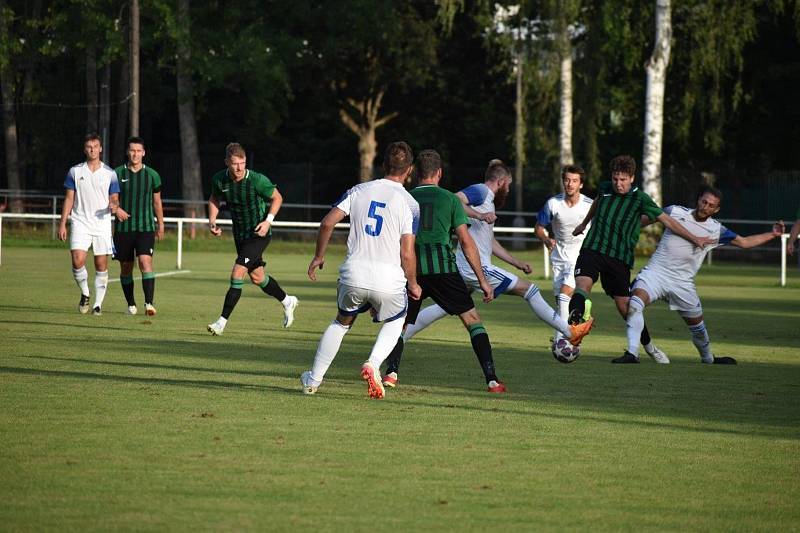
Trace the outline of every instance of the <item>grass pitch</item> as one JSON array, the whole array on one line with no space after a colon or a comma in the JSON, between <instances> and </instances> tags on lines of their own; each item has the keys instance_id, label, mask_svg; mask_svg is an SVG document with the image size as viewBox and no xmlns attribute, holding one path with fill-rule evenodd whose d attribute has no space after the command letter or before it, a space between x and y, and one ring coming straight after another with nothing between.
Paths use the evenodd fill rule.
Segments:
<instances>
[{"instance_id":1,"label":"grass pitch","mask_svg":"<svg viewBox=\"0 0 800 533\"><path fill-rule=\"evenodd\" d=\"M314 245L274 243L267 253L269 272L302 301L293 328L283 330L280 305L248 285L222 338L209 336L204 327L219 314L233 257L230 243L184 254L184 273L156 280L157 317L127 316L119 283L111 283L102 316L79 315L67 250L4 246L0 276L0 522L6 530L164 529L371 530L384 527L405 530L621 530L788 530L800 525L800 278L793 269L788 289L777 287L777 268L721 266L703 270L698 280L715 353L737 357L738 367L702 366L680 318L658 303L645 313L655 342L669 354L674 364L661 367L645 357L640 365L619 366L608 363L624 349L624 325L605 297L595 294L593 311L600 324L584 342L582 358L570 366L557 363L546 348L551 333L518 297L508 296L479 307L492 342L499 374L511 391L503 396L488 395L466 335L456 318L441 321L408 343L398 386L384 401L369 401L358 372L378 329L364 317L355 323L317 396L300 394L298 375L310 367L318 339L335 314L335 280L342 249L334 249L316 285L304 276ZM165 247L155 258L158 272L172 271L176 254ZM541 256L527 254L540 273ZM534 278L548 295L550 281ZM141 306L141 283L137 277L136 294Z\"/></svg>"}]
</instances>

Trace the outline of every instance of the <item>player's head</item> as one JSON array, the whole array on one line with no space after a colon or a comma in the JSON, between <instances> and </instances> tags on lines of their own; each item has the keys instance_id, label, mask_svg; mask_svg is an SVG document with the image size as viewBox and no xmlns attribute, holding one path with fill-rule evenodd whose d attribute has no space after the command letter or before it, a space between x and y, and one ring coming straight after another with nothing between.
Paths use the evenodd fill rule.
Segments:
<instances>
[{"instance_id":1,"label":"player's head","mask_svg":"<svg viewBox=\"0 0 800 533\"><path fill-rule=\"evenodd\" d=\"M422 151L417 155L415 163L415 168L417 175L418 181L429 180L434 180L438 181L441 177L442 163L441 156L434 149L427 149Z\"/></svg>"},{"instance_id":2,"label":"player's head","mask_svg":"<svg viewBox=\"0 0 800 533\"><path fill-rule=\"evenodd\" d=\"M243 178L246 172L246 153L243 147L239 143L231 142L226 147L226 152L225 163L228 168L229 174L238 179Z\"/></svg>"},{"instance_id":3,"label":"player's head","mask_svg":"<svg viewBox=\"0 0 800 533\"><path fill-rule=\"evenodd\" d=\"M696 218L701 221L713 216L719 211L722 198L722 194L719 189L710 185L702 185L698 190L696 210L695 213Z\"/></svg>"},{"instance_id":4,"label":"player's head","mask_svg":"<svg viewBox=\"0 0 800 533\"><path fill-rule=\"evenodd\" d=\"M610 164L611 180L614 191L618 194L627 194L630 190L634 180L636 169L636 163L632 156L625 155L621 155L612 159Z\"/></svg>"},{"instance_id":5,"label":"player's head","mask_svg":"<svg viewBox=\"0 0 800 533\"><path fill-rule=\"evenodd\" d=\"M585 181L585 172L583 168L577 165L567 165L562 168L561 179L563 186L566 195L571 197L579 194Z\"/></svg>"},{"instance_id":6,"label":"player's head","mask_svg":"<svg viewBox=\"0 0 800 533\"><path fill-rule=\"evenodd\" d=\"M83 150L87 161L98 161L102 152L102 141L99 135L95 133L89 133L84 138Z\"/></svg>"},{"instance_id":7,"label":"player's head","mask_svg":"<svg viewBox=\"0 0 800 533\"><path fill-rule=\"evenodd\" d=\"M383 169L387 176L402 177L404 181L410 174L413 167L413 152L407 143L403 141L397 141L389 144L384 152Z\"/></svg>"},{"instance_id":8,"label":"player's head","mask_svg":"<svg viewBox=\"0 0 800 533\"><path fill-rule=\"evenodd\" d=\"M504 205L509 193L512 180L511 172L508 166L504 164L502 160L496 159L492 159L489 163L485 172L485 184L496 186L494 203L496 208L502 208Z\"/></svg>"},{"instance_id":9,"label":"player's head","mask_svg":"<svg viewBox=\"0 0 800 533\"><path fill-rule=\"evenodd\" d=\"M136 136L132 136L127 139L127 154L129 162L133 165L136 166L140 165L145 155L145 141L140 137Z\"/></svg>"}]
</instances>

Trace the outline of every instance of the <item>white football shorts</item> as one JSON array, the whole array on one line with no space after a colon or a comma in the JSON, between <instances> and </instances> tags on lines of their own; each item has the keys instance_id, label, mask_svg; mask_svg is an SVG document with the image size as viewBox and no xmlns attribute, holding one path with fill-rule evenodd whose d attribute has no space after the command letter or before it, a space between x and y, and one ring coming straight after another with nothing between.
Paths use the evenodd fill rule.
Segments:
<instances>
[{"instance_id":1,"label":"white football shorts","mask_svg":"<svg viewBox=\"0 0 800 533\"><path fill-rule=\"evenodd\" d=\"M497 297L505 292L514 288L518 282L518 276L501 268L491 265L486 266L482 266L483 273L487 280L494 290L494 296ZM480 291L480 286L477 278L471 268L458 270L468 288L472 291Z\"/></svg>"},{"instance_id":2,"label":"white football shorts","mask_svg":"<svg viewBox=\"0 0 800 533\"><path fill-rule=\"evenodd\" d=\"M405 317L407 309L407 292L397 293L388 293L362 288L354 287L339 283L337 289L337 301L339 312L343 315L351 316L375 309L374 322L390 321Z\"/></svg>"},{"instance_id":3,"label":"white football shorts","mask_svg":"<svg viewBox=\"0 0 800 533\"><path fill-rule=\"evenodd\" d=\"M70 234L70 249L88 251L91 246L94 255L109 255L113 254L113 240L111 234L93 235L81 230L81 228L73 225Z\"/></svg>"},{"instance_id":4,"label":"white football shorts","mask_svg":"<svg viewBox=\"0 0 800 533\"><path fill-rule=\"evenodd\" d=\"M676 310L683 318L695 318L703 315L702 306L694 284L693 280L678 280L661 275L657 271L645 269L639 273L634 282L633 288L645 290L648 294L651 301L662 300L668 303L671 310Z\"/></svg>"},{"instance_id":5,"label":"white football shorts","mask_svg":"<svg viewBox=\"0 0 800 533\"><path fill-rule=\"evenodd\" d=\"M555 297L561 292L561 287L565 285L574 289L575 287L575 278L574 274L575 266L575 262L552 261L553 287Z\"/></svg>"}]
</instances>

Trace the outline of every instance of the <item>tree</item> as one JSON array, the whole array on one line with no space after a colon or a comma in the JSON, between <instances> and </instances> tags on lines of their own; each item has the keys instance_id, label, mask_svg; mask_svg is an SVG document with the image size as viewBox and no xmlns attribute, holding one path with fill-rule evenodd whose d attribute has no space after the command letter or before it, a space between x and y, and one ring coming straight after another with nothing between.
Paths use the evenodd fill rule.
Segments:
<instances>
[{"instance_id":1,"label":"tree","mask_svg":"<svg viewBox=\"0 0 800 533\"><path fill-rule=\"evenodd\" d=\"M655 40L652 54L645 66L647 81L645 108L644 143L642 161L642 170L643 190L654 199L657 204L662 204L661 175L661 159L663 139L663 124L664 102L667 68L669 64L672 34L670 0L656 0Z\"/></svg>"},{"instance_id":2,"label":"tree","mask_svg":"<svg viewBox=\"0 0 800 533\"><path fill-rule=\"evenodd\" d=\"M4 0L0 0L0 94L3 104L3 116L7 187L14 190L18 190L22 188L19 169L17 123L14 96L16 84L12 58L20 50L20 43L13 41L10 36L9 21L13 20L15 14L6 4ZM17 212L21 211L21 202L17 200L12 200L11 210Z\"/></svg>"}]
</instances>

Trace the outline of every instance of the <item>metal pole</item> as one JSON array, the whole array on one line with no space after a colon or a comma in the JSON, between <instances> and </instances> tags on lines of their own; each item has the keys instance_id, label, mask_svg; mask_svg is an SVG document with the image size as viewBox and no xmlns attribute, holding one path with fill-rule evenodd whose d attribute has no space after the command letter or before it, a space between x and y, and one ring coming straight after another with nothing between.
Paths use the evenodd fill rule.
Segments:
<instances>
[{"instance_id":1,"label":"metal pole","mask_svg":"<svg viewBox=\"0 0 800 533\"><path fill-rule=\"evenodd\" d=\"M3 219L2 215L0 215L0 265L2 265L2 225Z\"/></svg>"},{"instance_id":2,"label":"metal pole","mask_svg":"<svg viewBox=\"0 0 800 533\"><path fill-rule=\"evenodd\" d=\"M52 214L54 217L52 221L52 239L55 240L57 235L56 234L56 220L55 216L57 215L57 196L53 194L52 199Z\"/></svg>"},{"instance_id":3,"label":"metal pole","mask_svg":"<svg viewBox=\"0 0 800 533\"><path fill-rule=\"evenodd\" d=\"M181 270L182 260L182 251L183 229L183 220L178 220L177 225L178 223L177 229L178 233L177 264L176 266L178 270Z\"/></svg>"},{"instance_id":4,"label":"metal pole","mask_svg":"<svg viewBox=\"0 0 800 533\"><path fill-rule=\"evenodd\" d=\"M781 237L781 285L783 288L786 284L786 246L788 239L788 234L782 234Z\"/></svg>"},{"instance_id":5,"label":"metal pole","mask_svg":"<svg viewBox=\"0 0 800 533\"><path fill-rule=\"evenodd\" d=\"M544 264L543 269L545 279L550 279L550 270L549 251L547 247L543 243L543 250Z\"/></svg>"}]
</instances>

